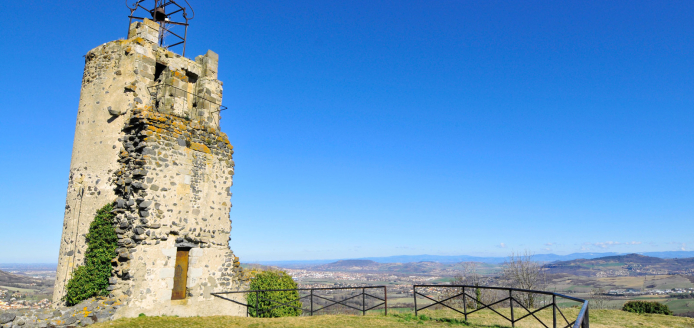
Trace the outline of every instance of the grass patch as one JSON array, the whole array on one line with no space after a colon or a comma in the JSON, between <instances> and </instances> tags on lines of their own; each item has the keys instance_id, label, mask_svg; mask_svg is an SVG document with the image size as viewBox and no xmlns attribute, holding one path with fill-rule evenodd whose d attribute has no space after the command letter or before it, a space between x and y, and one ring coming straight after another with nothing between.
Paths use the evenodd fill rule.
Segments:
<instances>
[{"instance_id":1,"label":"grass patch","mask_svg":"<svg viewBox=\"0 0 694 328\"><path fill-rule=\"evenodd\" d=\"M254 328L279 328L358 327L394 328L407 327L452 327L495 328L510 327L510 323L497 315L490 311L483 311L470 315L467 323L461 315L449 310L436 310L434 311L423 311L418 317L411 313L398 313L387 316L377 315L358 316L340 315L330 315L275 318L254 318L225 316L180 318L174 317L144 317L124 319L96 324L90 327L97 328L166 328L170 327L197 328L225 328L229 327ZM590 310L591 328L613 328L632 327L655 328L675 328L694 327L694 319L690 318L650 314L641 315L617 310ZM527 318L516 323L516 327L527 328L544 327L532 318ZM551 328L551 311L541 311L538 316ZM564 314L568 317L576 317L579 309L563 309ZM507 315L508 309L501 309L500 312ZM521 316L521 310L515 316Z\"/></svg>"},{"instance_id":2,"label":"grass patch","mask_svg":"<svg viewBox=\"0 0 694 328\"><path fill-rule=\"evenodd\" d=\"M401 314L394 314L393 317L398 318L398 322L413 322L418 324L422 324L428 321L439 323L447 323L451 325L455 325L470 326L470 324L464 320L453 318L436 318L430 317L424 314L422 314L417 316L411 313L403 313Z\"/></svg>"},{"instance_id":3,"label":"grass patch","mask_svg":"<svg viewBox=\"0 0 694 328\"><path fill-rule=\"evenodd\" d=\"M31 289L14 287L2 286L0 286L0 288L9 290L13 291L17 291L21 293L31 293L36 291L38 289Z\"/></svg>"}]
</instances>

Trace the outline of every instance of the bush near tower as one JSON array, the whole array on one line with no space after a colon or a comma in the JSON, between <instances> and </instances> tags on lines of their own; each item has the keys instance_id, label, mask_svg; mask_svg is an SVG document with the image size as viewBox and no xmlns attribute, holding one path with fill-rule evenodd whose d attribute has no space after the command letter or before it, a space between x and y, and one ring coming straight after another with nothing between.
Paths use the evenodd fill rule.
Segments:
<instances>
[{"instance_id":1,"label":"bush near tower","mask_svg":"<svg viewBox=\"0 0 694 328\"><path fill-rule=\"evenodd\" d=\"M69 307L78 303L91 297L108 295L109 280L112 269L111 260L116 257L117 237L113 224L113 220L115 216L111 211L113 210L113 204L107 204L98 211L93 221L90 225L88 234L86 235L87 245L87 249L85 255L85 265L80 266L73 272L72 276L67 285L67 292L63 299Z\"/></svg>"},{"instance_id":2,"label":"bush near tower","mask_svg":"<svg viewBox=\"0 0 694 328\"><path fill-rule=\"evenodd\" d=\"M658 302L650 301L627 301L623 306L622 310L624 311L642 314L657 314L672 315L673 313L668 307L667 305Z\"/></svg>"},{"instance_id":3,"label":"bush near tower","mask_svg":"<svg viewBox=\"0 0 694 328\"><path fill-rule=\"evenodd\" d=\"M251 292L246 295L247 304L249 305L249 315L253 317L263 317L267 318L276 317L300 316L302 312L302 302L298 300L299 296L298 291L295 290L291 291ZM286 272L280 271L262 271L254 274L250 283L250 290L266 290L289 289L297 289L297 284ZM292 305L290 306L281 306L282 303Z\"/></svg>"}]
</instances>

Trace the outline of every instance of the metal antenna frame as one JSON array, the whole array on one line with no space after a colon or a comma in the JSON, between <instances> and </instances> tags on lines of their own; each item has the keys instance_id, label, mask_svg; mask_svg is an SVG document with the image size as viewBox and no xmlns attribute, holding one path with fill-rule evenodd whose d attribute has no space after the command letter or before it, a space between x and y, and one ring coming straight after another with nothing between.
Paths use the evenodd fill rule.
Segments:
<instances>
[{"instance_id":1,"label":"metal antenna frame","mask_svg":"<svg viewBox=\"0 0 694 328\"><path fill-rule=\"evenodd\" d=\"M183 44L183 50L182 55L185 56L186 43L187 39L187 31L189 24L188 22L194 18L195 14L193 9L187 0L184 0L187 6L181 6L174 0L154 0L154 5L152 9L148 9L141 4L147 0L137 0L132 6L128 5L128 0L126 0L126 5L130 10L128 29L130 29L133 19L144 21L144 17L133 16L138 9L142 9L149 13L152 17L152 20L160 25L158 40L158 45L167 49L179 45ZM176 37L180 41L164 47L164 33L167 32ZM167 7L173 6L173 11L166 14L166 18L163 20L158 20L155 14L157 9L161 8L165 13ZM185 26L184 35L180 36L165 26L171 24L177 26ZM179 21L178 22L171 20L171 16L180 13L185 22ZM188 17L186 8L188 8L192 11L192 16Z\"/></svg>"}]
</instances>

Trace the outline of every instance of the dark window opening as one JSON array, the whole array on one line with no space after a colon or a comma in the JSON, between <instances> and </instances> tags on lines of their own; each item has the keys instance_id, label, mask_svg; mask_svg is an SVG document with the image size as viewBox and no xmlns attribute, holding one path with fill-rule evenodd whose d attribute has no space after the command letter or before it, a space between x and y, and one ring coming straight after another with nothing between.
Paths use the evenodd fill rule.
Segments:
<instances>
[{"instance_id":1,"label":"dark window opening","mask_svg":"<svg viewBox=\"0 0 694 328\"><path fill-rule=\"evenodd\" d=\"M167 66L163 64L160 63L156 63L155 68L155 70L154 79L157 80L159 79L164 70Z\"/></svg>"},{"instance_id":2,"label":"dark window opening","mask_svg":"<svg viewBox=\"0 0 694 328\"><path fill-rule=\"evenodd\" d=\"M186 74L189 83L193 83L193 84L197 82L198 77L199 76L191 72L187 71L186 70Z\"/></svg>"}]
</instances>

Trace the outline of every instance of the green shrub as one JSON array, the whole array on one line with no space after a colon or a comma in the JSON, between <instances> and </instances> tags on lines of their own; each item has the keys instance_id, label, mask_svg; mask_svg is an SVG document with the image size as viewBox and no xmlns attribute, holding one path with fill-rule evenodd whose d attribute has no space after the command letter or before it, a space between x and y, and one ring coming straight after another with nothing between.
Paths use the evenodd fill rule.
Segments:
<instances>
[{"instance_id":1,"label":"green shrub","mask_svg":"<svg viewBox=\"0 0 694 328\"><path fill-rule=\"evenodd\" d=\"M672 311L668 307L667 305L656 302L642 301L629 301L624 304L622 310L624 311L642 314L646 313L653 314L659 314L672 315Z\"/></svg>"},{"instance_id":2,"label":"green shrub","mask_svg":"<svg viewBox=\"0 0 694 328\"><path fill-rule=\"evenodd\" d=\"M113 224L113 218L116 216L110 212L113 208L112 204L108 204L96 212L96 217L90 225L88 234L86 235L87 245L87 249L85 253L85 265L80 266L73 272L72 276L67 285L67 292L63 299L69 307L91 297L100 296L105 296L108 294L109 280L112 269L111 260L116 257L117 237Z\"/></svg>"},{"instance_id":3,"label":"green shrub","mask_svg":"<svg viewBox=\"0 0 694 328\"><path fill-rule=\"evenodd\" d=\"M249 315L253 317L276 317L297 316L301 315L302 302L298 300L299 296L298 291L294 290L292 291L258 292L259 293L251 292L246 295L246 299L249 306ZM250 290L296 289L298 284L286 273L282 271L264 271L258 273L251 279L250 286ZM280 303L291 305L291 306L280 305Z\"/></svg>"}]
</instances>

